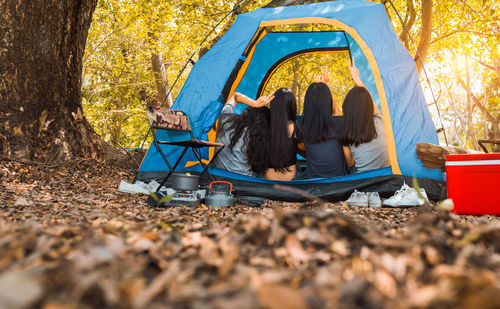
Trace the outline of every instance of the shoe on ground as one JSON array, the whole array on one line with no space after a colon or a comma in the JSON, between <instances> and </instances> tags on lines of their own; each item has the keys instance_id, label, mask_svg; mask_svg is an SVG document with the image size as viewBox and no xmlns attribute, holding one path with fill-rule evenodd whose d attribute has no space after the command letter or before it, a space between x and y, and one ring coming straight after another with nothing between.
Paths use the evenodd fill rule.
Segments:
<instances>
[{"instance_id":1,"label":"shoe on ground","mask_svg":"<svg viewBox=\"0 0 500 309\"><path fill-rule=\"evenodd\" d=\"M425 203L424 199L420 198L416 190L410 187L404 183L402 187L398 190L397 190L393 196L383 202L383 206L396 207L404 207L417 206L421 206ZM420 191L423 196L426 197L425 190L421 189Z\"/></svg>"},{"instance_id":2,"label":"shoe on ground","mask_svg":"<svg viewBox=\"0 0 500 309\"><path fill-rule=\"evenodd\" d=\"M368 197L366 193L357 191L358 190L354 190L354 191L351 195L345 202L351 206L367 207L369 206L368 201Z\"/></svg>"},{"instance_id":3,"label":"shoe on ground","mask_svg":"<svg viewBox=\"0 0 500 309\"><path fill-rule=\"evenodd\" d=\"M376 208L381 208L382 204L381 200L379 196L378 192L369 192L367 193L366 194L368 199L368 203L369 207Z\"/></svg>"}]
</instances>

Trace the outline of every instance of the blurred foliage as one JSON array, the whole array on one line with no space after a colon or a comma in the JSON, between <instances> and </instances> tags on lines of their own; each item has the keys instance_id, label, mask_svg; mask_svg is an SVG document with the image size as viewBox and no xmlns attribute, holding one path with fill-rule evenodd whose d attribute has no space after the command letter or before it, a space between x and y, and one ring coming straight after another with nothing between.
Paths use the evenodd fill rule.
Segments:
<instances>
[{"instance_id":1,"label":"blurred foliage","mask_svg":"<svg viewBox=\"0 0 500 309\"><path fill-rule=\"evenodd\" d=\"M443 120L450 144L461 147L478 149L476 139L500 139L499 123L500 119L500 82L499 78L500 68L500 3L496 0L458 0L456 1L434 1L432 36L429 50L425 64L427 71ZM420 1L400 0L392 0L404 20L408 22L412 6L414 8L416 21L408 30L418 45L420 30ZM392 7L387 10L397 33L400 34L404 31ZM425 91L428 103L434 102L423 71L421 77L421 84ZM435 106L428 106L437 128L441 127ZM407 48L411 55L415 57L415 47L408 41ZM474 102L473 96L483 105L489 116ZM489 150L500 151L500 147L489 145ZM473 131L471 136L466 133L470 124ZM444 142L443 135L439 134L440 140ZM460 83L460 79L464 82L465 86ZM469 118L469 104L471 113Z\"/></svg>"},{"instance_id":2,"label":"blurred foliage","mask_svg":"<svg viewBox=\"0 0 500 309\"><path fill-rule=\"evenodd\" d=\"M349 55L346 51L342 53L316 54L304 54L296 58L294 58L282 64L270 78L263 93L265 95L270 94L281 87L287 87L293 90L297 99L298 108L297 113L302 115L304 98L307 88L312 82L317 82L324 68L328 69L329 86L334 99L340 107L347 92L351 89L354 84L350 76L346 63L349 59Z\"/></svg>"},{"instance_id":3,"label":"blurred foliage","mask_svg":"<svg viewBox=\"0 0 500 309\"><path fill-rule=\"evenodd\" d=\"M96 131L108 141L128 147L138 147L147 130L146 105L157 104L155 79L151 68L151 54L157 53L163 56L168 81L171 85L191 54L215 25L239 1L199 0L162 1L158 0L99 0L87 42L84 66L83 90L85 115ZM498 123L500 119L499 84L500 59L499 54L499 5L497 0L433 1L433 32L425 64L451 144L463 147L477 148L477 138L500 138ZM301 105L307 84L317 80L323 66L327 65L329 69L330 86L337 102L341 104L345 94L352 85L344 61L349 58L347 54L302 55L284 63L271 78L264 93L268 93L286 85L294 90ZM421 23L420 0L392 0L407 26L417 45L420 38ZM400 35L411 55L415 57L415 49L410 40L402 35L404 31L394 10L387 3L386 8L396 32ZM225 32L235 19L234 14L220 25L202 47L209 48L217 37ZM322 25L279 26L272 30L284 30L304 28L308 30L332 30L329 26ZM267 4L269 0L247 0L240 12L248 11ZM191 69L189 65L171 92L175 99ZM434 101L422 71L421 82L429 104ZM429 106L437 128L441 127L435 106ZM486 108L481 109L472 97ZM471 127L474 131L472 135L467 133ZM413 16L415 23L409 23Z\"/></svg>"},{"instance_id":4,"label":"blurred foliage","mask_svg":"<svg viewBox=\"0 0 500 309\"><path fill-rule=\"evenodd\" d=\"M302 114L304 98L307 87L312 83L318 81L322 71L326 68L328 72L329 86L335 101L341 106L344 98L348 91L354 84L350 76L346 61L350 61L349 52L326 52L320 53L304 54L292 58L281 64L270 78L263 92L264 95L270 94L282 87L288 87L293 91L297 99L298 108L297 110L298 114ZM339 29L330 25L316 24L308 24L290 25L284 25L269 27L269 31L277 32L294 31L338 31Z\"/></svg>"},{"instance_id":5,"label":"blurred foliage","mask_svg":"<svg viewBox=\"0 0 500 309\"><path fill-rule=\"evenodd\" d=\"M217 1L187 0L175 1L147 0L99 0L87 41L86 52L84 59L83 94L83 104L86 116L93 127L106 141L132 148L139 146L149 127L145 111L147 104L156 104L156 86L151 64L151 54L160 53L163 57L169 83L173 82L191 54L220 19L232 10L237 1ZM224 21L203 46L208 48L212 39L228 25L234 21L234 15ZM263 5L267 1L257 0L248 0L240 11L252 10ZM190 65L173 89L172 94L175 99L189 73ZM157 41L150 38L156 37Z\"/></svg>"}]
</instances>

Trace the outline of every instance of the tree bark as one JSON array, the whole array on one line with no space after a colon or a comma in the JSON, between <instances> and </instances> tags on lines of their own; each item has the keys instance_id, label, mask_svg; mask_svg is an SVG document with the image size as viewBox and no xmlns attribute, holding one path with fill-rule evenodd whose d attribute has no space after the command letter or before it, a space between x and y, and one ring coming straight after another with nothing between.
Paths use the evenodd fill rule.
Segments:
<instances>
[{"instance_id":1,"label":"tree bark","mask_svg":"<svg viewBox=\"0 0 500 309\"><path fill-rule=\"evenodd\" d=\"M157 97L158 105L160 105L165 101L167 107L171 107L173 103L172 94L168 93L169 89L169 85L166 72L166 67L161 54L157 49L151 56L151 63L157 89ZM148 35L154 47L157 47L158 42L158 38L153 32L149 32Z\"/></svg>"},{"instance_id":2,"label":"tree bark","mask_svg":"<svg viewBox=\"0 0 500 309\"><path fill-rule=\"evenodd\" d=\"M422 29L420 35L420 40L417 49L418 53L415 57L416 65L418 74L420 75L422 69L426 59L428 50L430 45L430 40L432 32L433 5L432 0L422 0L421 4L422 24Z\"/></svg>"},{"instance_id":3,"label":"tree bark","mask_svg":"<svg viewBox=\"0 0 500 309\"><path fill-rule=\"evenodd\" d=\"M406 3L407 9L404 22L404 27L405 25L406 29L403 29L400 35L400 39L403 43L407 50L408 48L409 50L409 37L408 32L405 30L408 29L408 31L413 27L415 20L416 14L414 6L412 0L407 0Z\"/></svg>"},{"instance_id":4,"label":"tree bark","mask_svg":"<svg viewBox=\"0 0 500 309\"><path fill-rule=\"evenodd\" d=\"M157 88L157 99L160 106L164 101L169 108L173 103L172 94L167 92L169 91L169 86L166 71L165 64L163 60L162 55L158 53L153 53L151 56L151 62Z\"/></svg>"},{"instance_id":5,"label":"tree bark","mask_svg":"<svg viewBox=\"0 0 500 309\"><path fill-rule=\"evenodd\" d=\"M293 74L291 88L292 91L295 96L296 98L298 94L299 80L299 76L298 72L300 65L298 60L297 59L293 59L292 62L292 66Z\"/></svg>"},{"instance_id":6,"label":"tree bark","mask_svg":"<svg viewBox=\"0 0 500 309\"><path fill-rule=\"evenodd\" d=\"M81 101L82 63L87 36L93 14L98 0L34 0L28 1L18 0L0 1L0 4L0 107L0 136L4 136L8 149L8 153L14 157L32 159L47 160L66 159L77 156L103 158L106 145L90 126L83 116Z\"/></svg>"},{"instance_id":7,"label":"tree bark","mask_svg":"<svg viewBox=\"0 0 500 309\"><path fill-rule=\"evenodd\" d=\"M283 6L287 6L297 4L301 4L305 2L304 0L273 0L264 6L262 7L267 8L271 8Z\"/></svg>"},{"instance_id":8,"label":"tree bark","mask_svg":"<svg viewBox=\"0 0 500 309\"><path fill-rule=\"evenodd\" d=\"M468 120L467 135L468 137L472 143L474 149L479 149L479 145L476 138L475 134L473 118L472 92L470 86L470 81L469 62L467 56L466 59L466 65L467 95L467 122Z\"/></svg>"}]
</instances>

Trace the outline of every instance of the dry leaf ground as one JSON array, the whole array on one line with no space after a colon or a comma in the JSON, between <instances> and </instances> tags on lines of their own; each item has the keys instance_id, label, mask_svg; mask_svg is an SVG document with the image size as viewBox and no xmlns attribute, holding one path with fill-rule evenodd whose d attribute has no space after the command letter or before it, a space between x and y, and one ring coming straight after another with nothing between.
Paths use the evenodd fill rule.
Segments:
<instances>
[{"instance_id":1,"label":"dry leaf ground","mask_svg":"<svg viewBox=\"0 0 500 309\"><path fill-rule=\"evenodd\" d=\"M339 203L334 204L269 202L262 207L254 208L239 205L231 208L215 209L202 206L153 209L147 206L145 196L117 192L119 181L126 178L128 171L86 160L81 160L55 167L36 166L2 160L0 167L0 308L37 308L52 309L75 308L500 308L500 221L495 217L458 216L423 208L401 209L380 209L348 208Z\"/></svg>"}]
</instances>

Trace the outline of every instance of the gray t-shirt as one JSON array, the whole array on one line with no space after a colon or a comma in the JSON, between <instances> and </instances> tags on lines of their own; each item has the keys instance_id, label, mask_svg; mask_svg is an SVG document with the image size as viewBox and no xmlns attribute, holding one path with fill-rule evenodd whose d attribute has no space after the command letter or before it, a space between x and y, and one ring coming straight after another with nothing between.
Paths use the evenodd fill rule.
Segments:
<instances>
[{"instance_id":1,"label":"gray t-shirt","mask_svg":"<svg viewBox=\"0 0 500 309\"><path fill-rule=\"evenodd\" d=\"M233 105L229 103L226 103L223 108L219 117L219 126L222 126L217 135L216 142L225 144L225 146L219 154L214 163L215 167L227 170L236 173L254 177L256 176L248 163L246 151L246 146L244 143L244 137L246 134L246 128L242 135L235 144L232 149L229 146L231 139L231 135L234 130L229 130L229 125L228 120L234 111Z\"/></svg>"},{"instance_id":2,"label":"gray t-shirt","mask_svg":"<svg viewBox=\"0 0 500 309\"><path fill-rule=\"evenodd\" d=\"M357 146L350 145L350 149L355 163L355 172L358 173L376 169L384 168L390 166L388 152L387 150L386 137L383 121L381 115L377 113L374 115L374 119L377 137L370 142L361 144Z\"/></svg>"}]
</instances>

